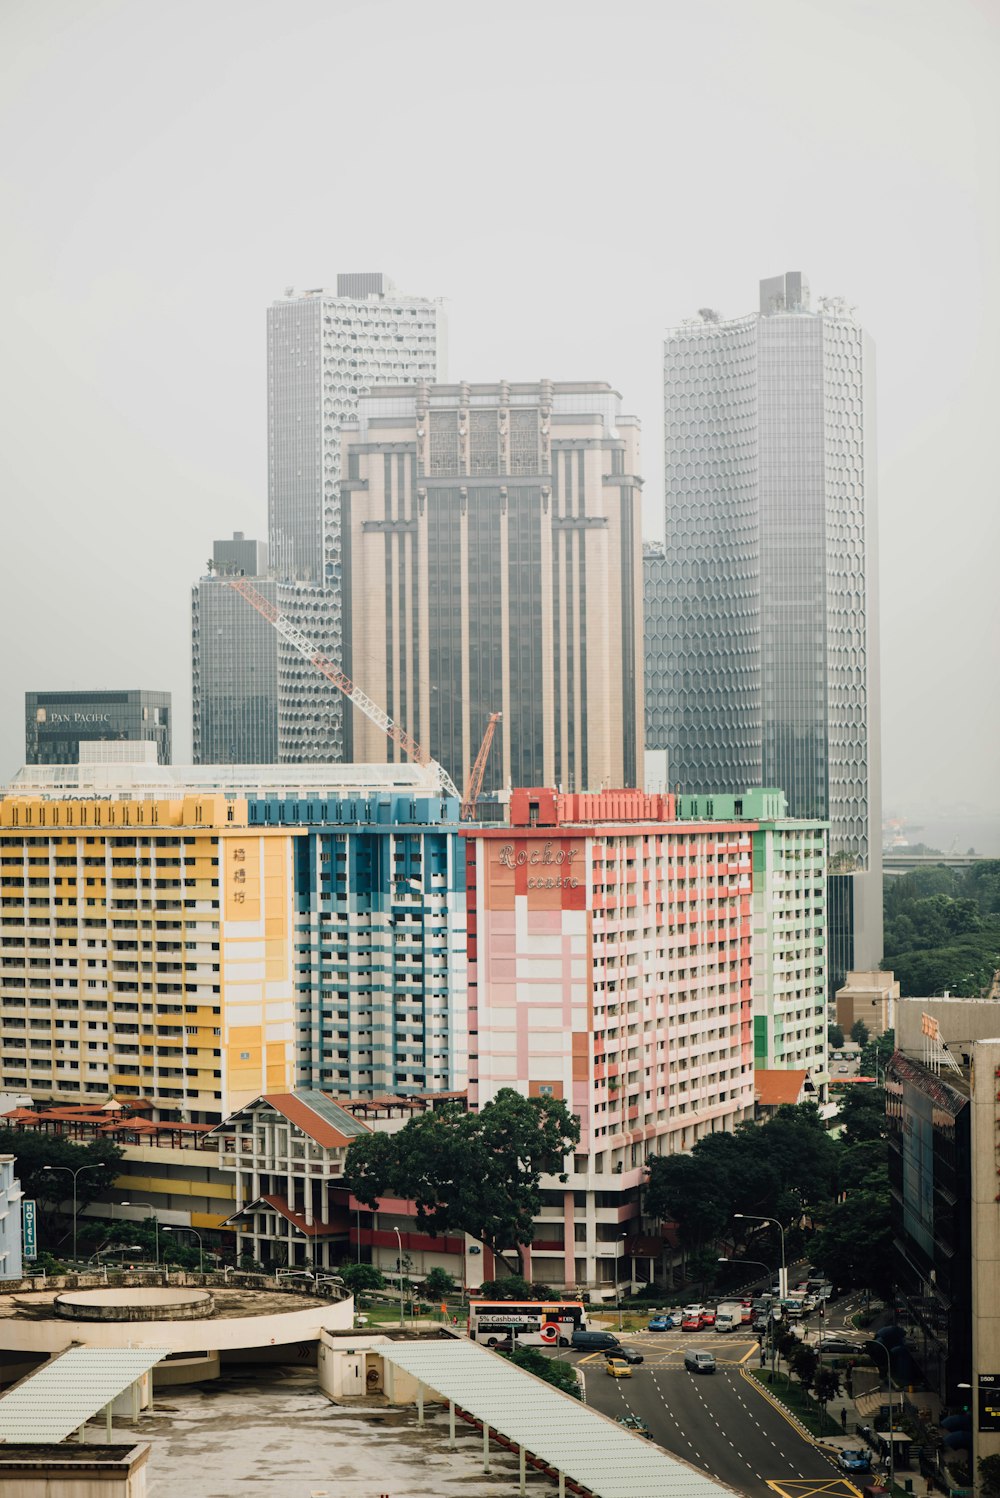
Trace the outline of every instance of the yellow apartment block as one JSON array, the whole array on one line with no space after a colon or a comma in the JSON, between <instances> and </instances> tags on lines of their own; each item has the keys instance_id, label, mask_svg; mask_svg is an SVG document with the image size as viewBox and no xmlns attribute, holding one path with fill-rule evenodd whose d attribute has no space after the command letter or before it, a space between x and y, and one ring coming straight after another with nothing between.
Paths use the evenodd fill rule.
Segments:
<instances>
[{"instance_id":1,"label":"yellow apartment block","mask_svg":"<svg viewBox=\"0 0 1000 1498\"><path fill-rule=\"evenodd\" d=\"M213 1123L263 1093L294 1087L293 828L248 826L246 800L215 793L188 794L172 799L51 799L13 791L0 802L0 1089L67 1104L96 1102L109 1095L150 1099L157 1115Z\"/></svg>"}]
</instances>

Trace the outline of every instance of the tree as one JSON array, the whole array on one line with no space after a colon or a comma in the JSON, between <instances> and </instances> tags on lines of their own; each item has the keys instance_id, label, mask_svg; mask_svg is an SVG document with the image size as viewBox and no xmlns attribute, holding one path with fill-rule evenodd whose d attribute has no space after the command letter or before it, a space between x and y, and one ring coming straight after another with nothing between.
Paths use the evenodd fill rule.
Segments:
<instances>
[{"instance_id":1,"label":"tree","mask_svg":"<svg viewBox=\"0 0 1000 1498\"><path fill-rule=\"evenodd\" d=\"M883 1190L864 1190L852 1192L846 1200L829 1208L823 1225L818 1231L813 1247L813 1258L820 1263L834 1284L846 1288L859 1288L869 1286L885 1296L891 1293L893 1236L891 1226L888 1184Z\"/></svg>"},{"instance_id":2,"label":"tree","mask_svg":"<svg viewBox=\"0 0 1000 1498\"><path fill-rule=\"evenodd\" d=\"M1000 1498L1000 1455L995 1454L979 1459L978 1464L981 1486L985 1498Z\"/></svg>"},{"instance_id":3,"label":"tree","mask_svg":"<svg viewBox=\"0 0 1000 1498\"><path fill-rule=\"evenodd\" d=\"M573 1365L559 1359L547 1359L535 1347L518 1347L509 1354L501 1354L518 1367L532 1374L578 1399L581 1397L579 1383Z\"/></svg>"},{"instance_id":4,"label":"tree","mask_svg":"<svg viewBox=\"0 0 1000 1498\"><path fill-rule=\"evenodd\" d=\"M850 1036L851 1040L860 1046L864 1046L868 1040L869 1036L869 1032L863 1020L859 1019L853 1023L850 1032Z\"/></svg>"},{"instance_id":5,"label":"tree","mask_svg":"<svg viewBox=\"0 0 1000 1498\"><path fill-rule=\"evenodd\" d=\"M895 1049L894 1029L889 1029L881 1035L872 1038L862 1047L859 1058L859 1075L882 1077Z\"/></svg>"},{"instance_id":6,"label":"tree","mask_svg":"<svg viewBox=\"0 0 1000 1498\"><path fill-rule=\"evenodd\" d=\"M479 1294L483 1298L493 1300L551 1300L556 1298L551 1287L540 1282L529 1282L519 1275L511 1275L498 1279L485 1281L481 1284Z\"/></svg>"},{"instance_id":7,"label":"tree","mask_svg":"<svg viewBox=\"0 0 1000 1498\"><path fill-rule=\"evenodd\" d=\"M88 1205L111 1190L118 1174L117 1163L124 1156L121 1149L102 1138L82 1147L60 1137L22 1129L5 1127L0 1130L0 1153L15 1155L14 1169L25 1198L37 1202L40 1243L57 1250L69 1243L72 1233L73 1180L67 1171L92 1166L99 1168L81 1170L76 1179L77 1211L83 1242L88 1236L83 1227L82 1214Z\"/></svg>"},{"instance_id":8,"label":"tree","mask_svg":"<svg viewBox=\"0 0 1000 1498\"><path fill-rule=\"evenodd\" d=\"M844 1043L844 1033L842 1028L838 1023L833 1023L828 1026L828 1043L832 1048L839 1049L843 1047Z\"/></svg>"},{"instance_id":9,"label":"tree","mask_svg":"<svg viewBox=\"0 0 1000 1498\"><path fill-rule=\"evenodd\" d=\"M505 1255L514 1251L523 1271L522 1248L533 1241L535 1217L541 1209L540 1180L544 1172L566 1181L565 1158L580 1140L579 1122L562 1100L546 1097L526 1098L512 1089L501 1089L493 1100L475 1114L453 1104L419 1115L394 1135L372 1134L356 1138L349 1147L343 1183L364 1204L376 1210L382 1196L400 1197L415 1202L418 1222L436 1235L464 1232L476 1238L511 1268Z\"/></svg>"},{"instance_id":10,"label":"tree","mask_svg":"<svg viewBox=\"0 0 1000 1498\"><path fill-rule=\"evenodd\" d=\"M345 1287L351 1294L356 1295L363 1291L382 1289L385 1284L382 1274L375 1266L365 1263L348 1262L338 1268L337 1273L343 1279Z\"/></svg>"},{"instance_id":11,"label":"tree","mask_svg":"<svg viewBox=\"0 0 1000 1498\"><path fill-rule=\"evenodd\" d=\"M424 1286L424 1293L431 1299L440 1301L454 1294L457 1288L456 1282L453 1276L441 1267L435 1267L427 1275Z\"/></svg>"},{"instance_id":12,"label":"tree","mask_svg":"<svg viewBox=\"0 0 1000 1498\"><path fill-rule=\"evenodd\" d=\"M814 1348L796 1339L797 1346L792 1350L787 1359L791 1370L797 1377L803 1389L807 1391L812 1387L815 1380L818 1366L818 1356Z\"/></svg>"},{"instance_id":13,"label":"tree","mask_svg":"<svg viewBox=\"0 0 1000 1498\"><path fill-rule=\"evenodd\" d=\"M840 1373L832 1366L821 1364L816 1370L814 1382L814 1390L816 1397L820 1404L824 1415L829 1401L837 1397L841 1390Z\"/></svg>"},{"instance_id":14,"label":"tree","mask_svg":"<svg viewBox=\"0 0 1000 1498\"><path fill-rule=\"evenodd\" d=\"M838 1113L838 1122L841 1127L841 1142L846 1146L887 1138L886 1095L882 1087L859 1083L855 1083L844 1090Z\"/></svg>"}]
</instances>

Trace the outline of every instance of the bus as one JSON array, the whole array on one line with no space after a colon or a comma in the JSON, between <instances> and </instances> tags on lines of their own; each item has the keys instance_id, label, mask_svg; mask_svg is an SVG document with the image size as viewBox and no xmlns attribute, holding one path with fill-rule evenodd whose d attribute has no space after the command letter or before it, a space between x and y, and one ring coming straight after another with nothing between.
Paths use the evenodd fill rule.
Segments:
<instances>
[{"instance_id":1,"label":"bus","mask_svg":"<svg viewBox=\"0 0 1000 1498\"><path fill-rule=\"evenodd\" d=\"M574 1330L587 1329L585 1307L581 1301L540 1301L520 1302L470 1298L468 1328L470 1339L491 1346L507 1336L514 1336L519 1344L569 1346Z\"/></svg>"}]
</instances>

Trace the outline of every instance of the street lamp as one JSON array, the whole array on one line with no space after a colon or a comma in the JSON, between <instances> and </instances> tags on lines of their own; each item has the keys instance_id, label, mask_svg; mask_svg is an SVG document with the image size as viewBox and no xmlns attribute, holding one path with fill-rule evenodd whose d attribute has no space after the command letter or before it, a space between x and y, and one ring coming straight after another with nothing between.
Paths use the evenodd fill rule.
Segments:
<instances>
[{"instance_id":1,"label":"street lamp","mask_svg":"<svg viewBox=\"0 0 1000 1498\"><path fill-rule=\"evenodd\" d=\"M786 1299L788 1292L787 1273L785 1249L785 1230L780 1220L772 1216L754 1214L734 1213L734 1219L763 1221L771 1223L778 1227L781 1239L781 1266L779 1282L779 1299Z\"/></svg>"},{"instance_id":2,"label":"street lamp","mask_svg":"<svg viewBox=\"0 0 1000 1498\"><path fill-rule=\"evenodd\" d=\"M893 1391L891 1369L891 1350L874 1339L867 1344L866 1351L870 1353L876 1348L886 1354L886 1363L889 1399L889 1492L892 1493L894 1484L894 1449L893 1414Z\"/></svg>"},{"instance_id":3,"label":"street lamp","mask_svg":"<svg viewBox=\"0 0 1000 1498\"><path fill-rule=\"evenodd\" d=\"M155 1242L155 1259L157 1270L160 1265L159 1242L159 1224L155 1209L150 1203L145 1202L126 1200L119 1204L125 1207L148 1208L154 1222Z\"/></svg>"},{"instance_id":4,"label":"street lamp","mask_svg":"<svg viewBox=\"0 0 1000 1498\"><path fill-rule=\"evenodd\" d=\"M403 1259L400 1230L396 1226L393 1229L397 1238L398 1252L399 1285L400 1305L400 1328L404 1329L404 1308L403 1285Z\"/></svg>"},{"instance_id":5,"label":"street lamp","mask_svg":"<svg viewBox=\"0 0 1000 1498\"><path fill-rule=\"evenodd\" d=\"M192 1227L175 1228L170 1226L164 1226L164 1233L175 1233L179 1231L192 1232L197 1237L199 1246L199 1275L204 1276L203 1251L203 1243L201 1235L198 1231Z\"/></svg>"},{"instance_id":6,"label":"street lamp","mask_svg":"<svg viewBox=\"0 0 1000 1498\"><path fill-rule=\"evenodd\" d=\"M73 1260L75 1265L77 1261L77 1179L79 1174L87 1170L105 1169L103 1164L88 1164L74 1169L70 1167L46 1165L42 1170L47 1172L60 1171L72 1174L73 1180Z\"/></svg>"}]
</instances>

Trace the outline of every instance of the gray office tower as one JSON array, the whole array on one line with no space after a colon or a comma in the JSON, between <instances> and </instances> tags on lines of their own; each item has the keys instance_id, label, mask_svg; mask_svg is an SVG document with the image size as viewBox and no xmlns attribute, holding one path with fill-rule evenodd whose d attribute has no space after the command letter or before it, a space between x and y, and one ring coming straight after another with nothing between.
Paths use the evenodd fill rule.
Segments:
<instances>
[{"instance_id":1,"label":"gray office tower","mask_svg":"<svg viewBox=\"0 0 1000 1498\"><path fill-rule=\"evenodd\" d=\"M330 762L337 758L341 694L274 630L273 626L229 585L233 576L247 576L267 601L291 618L327 654L333 649L328 591L303 584L279 582L269 573L266 544L235 533L231 540L215 540L210 571L192 588L192 666L193 762L197 764L233 764Z\"/></svg>"},{"instance_id":2,"label":"gray office tower","mask_svg":"<svg viewBox=\"0 0 1000 1498\"><path fill-rule=\"evenodd\" d=\"M660 681L647 686L651 731L663 733L671 783L690 793L735 792L749 785L777 786L787 792L789 816L830 821L829 970L831 995L849 969L875 969L882 955L880 756L874 359L872 343L840 299L821 298L814 310L801 272L761 281L759 311L731 321L708 309L668 334L665 344L666 586L646 600L647 632L664 641Z\"/></svg>"},{"instance_id":3,"label":"gray office tower","mask_svg":"<svg viewBox=\"0 0 1000 1498\"><path fill-rule=\"evenodd\" d=\"M342 563L340 477L342 425L356 418L359 397L376 387L445 379L446 327L442 302L402 295L382 273L365 272L337 276L336 293L320 289L301 292L290 290L269 309L267 322L269 526L270 562L273 575L281 582L296 581L327 590L325 631L335 661L341 658ZM331 725L336 759L343 758L342 706L337 703ZM364 686L363 668L359 665L359 684Z\"/></svg>"},{"instance_id":4,"label":"gray office tower","mask_svg":"<svg viewBox=\"0 0 1000 1498\"><path fill-rule=\"evenodd\" d=\"M103 741L145 741L156 743L158 763L171 763L171 693L140 690L96 691L30 692L25 694L25 764L74 764L80 761L80 742Z\"/></svg>"}]
</instances>

